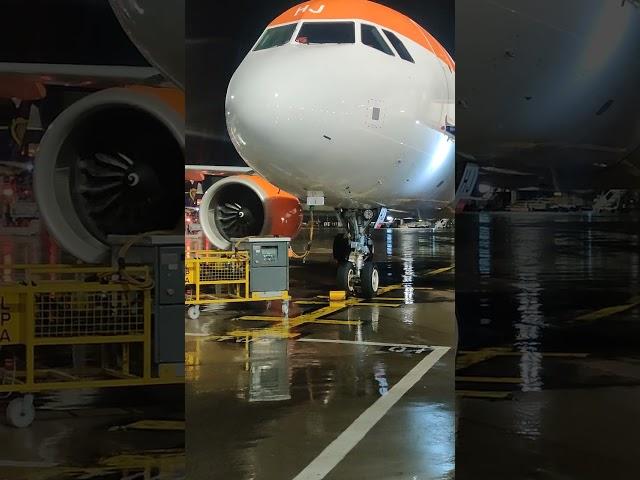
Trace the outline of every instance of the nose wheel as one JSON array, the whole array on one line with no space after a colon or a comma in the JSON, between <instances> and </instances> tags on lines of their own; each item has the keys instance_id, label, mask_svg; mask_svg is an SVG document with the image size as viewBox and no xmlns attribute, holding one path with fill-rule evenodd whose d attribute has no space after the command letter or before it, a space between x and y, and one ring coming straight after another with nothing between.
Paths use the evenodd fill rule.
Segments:
<instances>
[{"instance_id":1,"label":"nose wheel","mask_svg":"<svg viewBox=\"0 0 640 480\"><path fill-rule=\"evenodd\" d=\"M365 299L370 299L376 296L379 286L379 273L377 268L373 262L367 262L361 271L360 276L360 283L362 295Z\"/></svg>"},{"instance_id":2,"label":"nose wheel","mask_svg":"<svg viewBox=\"0 0 640 480\"><path fill-rule=\"evenodd\" d=\"M337 278L337 284L338 288L345 291L350 295L358 294L367 300L376 296L380 285L380 279L379 272L373 260L374 250L370 233L376 218L386 212L370 210L341 210L337 211L339 219L346 228L347 232L336 236L333 243L333 255L338 263Z\"/></svg>"},{"instance_id":3,"label":"nose wheel","mask_svg":"<svg viewBox=\"0 0 640 480\"><path fill-rule=\"evenodd\" d=\"M355 283L356 271L355 267L352 263L348 261L344 261L338 265L337 278L337 285L339 289L347 292L347 294L352 295L355 293Z\"/></svg>"},{"instance_id":4,"label":"nose wheel","mask_svg":"<svg viewBox=\"0 0 640 480\"><path fill-rule=\"evenodd\" d=\"M334 238L333 247L333 256L336 261L340 263L346 262L348 260L351 249L349 239L344 233L340 233Z\"/></svg>"}]
</instances>

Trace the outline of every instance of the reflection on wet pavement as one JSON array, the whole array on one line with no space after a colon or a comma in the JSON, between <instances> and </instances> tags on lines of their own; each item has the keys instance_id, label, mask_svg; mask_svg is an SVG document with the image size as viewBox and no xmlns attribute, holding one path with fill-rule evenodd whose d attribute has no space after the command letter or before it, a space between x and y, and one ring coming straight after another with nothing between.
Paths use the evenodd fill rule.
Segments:
<instances>
[{"instance_id":1,"label":"reflection on wet pavement","mask_svg":"<svg viewBox=\"0 0 640 480\"><path fill-rule=\"evenodd\" d=\"M184 427L176 429L175 424L184 420L184 385L169 385L165 386L104 389L69 390L35 393L37 411L34 423L26 429L16 429L4 424L4 410L12 397L0 393L0 413L3 420L0 424L0 479L85 479L184 478L185 465L184 454ZM66 254L44 233L29 237L0 237L0 273L2 282L11 280L11 271L7 266L18 264L72 264L76 261ZM0 360L3 353L0 346Z\"/></svg>"},{"instance_id":2,"label":"reflection on wet pavement","mask_svg":"<svg viewBox=\"0 0 640 480\"><path fill-rule=\"evenodd\" d=\"M640 217L582 214L460 214L457 219L456 304L460 336L457 390L464 395L458 405L457 478L627 478L638 447L628 426L640 393L640 353L636 345L640 328ZM500 461L493 457L500 451Z\"/></svg>"},{"instance_id":3,"label":"reflection on wet pavement","mask_svg":"<svg viewBox=\"0 0 640 480\"><path fill-rule=\"evenodd\" d=\"M414 377L408 374L434 354L433 346L455 346L454 299L452 287L453 234L436 235L425 231L382 230L374 237L383 285L398 285L373 302L349 302L314 320L313 312L330 305L326 297L334 285L335 266L331 258L331 243L336 231L321 229L308 262L291 265L291 292L294 298L289 317L293 326L297 319L311 317L294 328L295 339L286 334L256 338L247 344L229 332L273 329L274 320L259 321L261 316L279 316L280 305L264 305L219 307L203 314L197 321L187 321L187 465L189 479L209 479L214 471L215 478L252 479L292 479L302 472L315 474L319 465L312 463L322 453L335 463L327 475L313 478L350 479L364 475L373 479L402 478L453 479L454 461L454 406L453 373L455 348L450 350L423 375L415 377L416 384L374 424L362 440L341 453L344 458L332 458L330 445L351 441L350 427L359 416L377 409L379 399L385 397L397 385ZM304 230L297 242L306 242ZM438 270L440 274L424 276Z\"/></svg>"}]
</instances>

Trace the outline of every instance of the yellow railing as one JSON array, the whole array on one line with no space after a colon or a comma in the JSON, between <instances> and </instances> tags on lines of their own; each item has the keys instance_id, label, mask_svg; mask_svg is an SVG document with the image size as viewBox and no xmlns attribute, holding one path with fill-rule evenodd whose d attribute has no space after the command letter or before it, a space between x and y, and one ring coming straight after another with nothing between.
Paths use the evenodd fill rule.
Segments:
<instances>
[{"instance_id":1,"label":"yellow railing","mask_svg":"<svg viewBox=\"0 0 640 480\"><path fill-rule=\"evenodd\" d=\"M248 251L192 251L187 254L185 261L185 304L191 306L236 302L241 302L271 300L285 300L289 298L287 291L274 296L262 296L250 293L250 259ZM192 318L196 317L197 308L193 313Z\"/></svg>"},{"instance_id":2,"label":"yellow railing","mask_svg":"<svg viewBox=\"0 0 640 480\"><path fill-rule=\"evenodd\" d=\"M182 382L183 377L161 378L153 368L152 357L151 294L153 283L146 267L127 268L119 272L109 267L2 265L0 272L0 392L32 392L61 389L139 385Z\"/></svg>"}]
</instances>

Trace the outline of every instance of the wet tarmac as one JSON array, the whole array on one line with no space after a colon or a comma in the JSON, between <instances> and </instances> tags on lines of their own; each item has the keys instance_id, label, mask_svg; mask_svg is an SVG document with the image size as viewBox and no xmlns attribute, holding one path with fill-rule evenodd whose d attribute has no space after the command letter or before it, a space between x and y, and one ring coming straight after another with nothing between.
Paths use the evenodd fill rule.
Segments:
<instances>
[{"instance_id":1,"label":"wet tarmac","mask_svg":"<svg viewBox=\"0 0 640 480\"><path fill-rule=\"evenodd\" d=\"M29 428L19 429L8 426L4 421L5 408L13 397L0 392L0 480L40 479L89 479L184 478L185 465L184 446L184 385L165 385L150 387L135 387L37 392L35 396L36 415L34 423ZM1 273L0 281L10 281L12 276L10 264L43 264L76 263L44 233L33 236L0 236ZM0 345L0 357L4 362L5 352ZM0 375L0 381L7 380Z\"/></svg>"},{"instance_id":2,"label":"wet tarmac","mask_svg":"<svg viewBox=\"0 0 640 480\"><path fill-rule=\"evenodd\" d=\"M640 392L640 217L628 215L558 214L530 213L518 214L460 214L456 221L456 296L460 338L457 374L458 394L457 479L632 479L640 447L633 425L637 423Z\"/></svg>"},{"instance_id":3,"label":"wet tarmac","mask_svg":"<svg viewBox=\"0 0 640 480\"><path fill-rule=\"evenodd\" d=\"M453 233L437 234L423 230L382 230L375 233L377 257L385 291L373 302L352 301L331 305L325 297L334 286L335 265L331 258L331 242L337 230L323 229L317 235L312 255L304 265L300 262L292 264L290 291L294 300L289 314L290 328L273 328L274 321L259 321L260 315L279 316L279 304L216 309L202 314L198 320L187 320L187 474L190 479L216 478L257 480L323 478L336 480L363 477L374 479L453 479L455 415L454 374L456 334L452 267L454 248ZM307 232L303 231L293 247L301 251ZM254 335L248 343L238 335L238 330ZM270 329L269 336L260 336L265 329ZM194 241L190 248L202 247Z\"/></svg>"},{"instance_id":4,"label":"wet tarmac","mask_svg":"<svg viewBox=\"0 0 640 480\"><path fill-rule=\"evenodd\" d=\"M419 231L383 230L376 233L376 249L384 284L397 286L369 305L351 303L317 319L312 312L328 306L325 297L335 284L329 244L335 231L322 230L309 262L291 266L291 291L297 303L291 304L290 321L306 314L310 320L291 329L297 336L282 335L244 344L228 332L270 328L274 323L236 319L242 316L279 315L280 305L257 305L206 313L196 322L188 321L187 437L189 478L286 479L332 466L325 479L349 479L358 477L410 479L453 478L454 461L457 479L628 479L635 470L635 456L640 452L633 427L640 398L640 247L640 217L578 214L479 214L457 216L455 289L458 333L453 322L454 302L453 235ZM178 478L185 468L182 390L158 393L151 389L89 391L37 396L38 418L31 428L19 431L0 424L2 478ZM4 264L58 257L54 246L24 238L16 243L1 241ZM408 377L416 382L385 412L374 405ZM459 351L449 350L431 366L424 364L437 346L454 346L459 332ZM353 424L363 413L368 420L363 439L354 442ZM295 245L300 251L306 240L304 230ZM453 393L454 362L456 366L457 405ZM412 344L400 351L391 344ZM349 451L342 457L331 446ZM454 417L458 423L454 450ZM371 411L383 415L372 422Z\"/></svg>"}]
</instances>

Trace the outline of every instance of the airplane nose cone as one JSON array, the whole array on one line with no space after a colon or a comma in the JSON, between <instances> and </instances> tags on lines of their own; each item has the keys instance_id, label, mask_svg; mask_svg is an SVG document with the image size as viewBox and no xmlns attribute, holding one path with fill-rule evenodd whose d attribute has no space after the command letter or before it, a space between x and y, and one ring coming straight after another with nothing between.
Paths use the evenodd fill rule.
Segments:
<instances>
[{"instance_id":1,"label":"airplane nose cone","mask_svg":"<svg viewBox=\"0 0 640 480\"><path fill-rule=\"evenodd\" d=\"M226 102L227 127L231 138L238 152L249 166L268 178L270 174L288 178L311 178L316 164L312 159L321 155L323 149L331 147L324 135L331 137L330 130L340 119L335 118L336 103L340 102L339 89L326 88L327 84L340 82L335 73L327 72L327 63L307 52L303 52L293 47L279 47L275 52L259 52L249 55L235 73L229 85ZM296 189L300 187L299 182L289 184L281 184L282 188ZM320 51L318 55L329 55Z\"/></svg>"},{"instance_id":2,"label":"airplane nose cone","mask_svg":"<svg viewBox=\"0 0 640 480\"><path fill-rule=\"evenodd\" d=\"M242 65L234 75L229 87L226 102L227 124L230 135L239 153L249 162L255 149L272 147L286 135L293 135L296 123L303 121L304 99L297 90L294 80L285 74L286 68L266 68L263 61L253 61ZM291 98L298 97L294 110Z\"/></svg>"}]
</instances>

